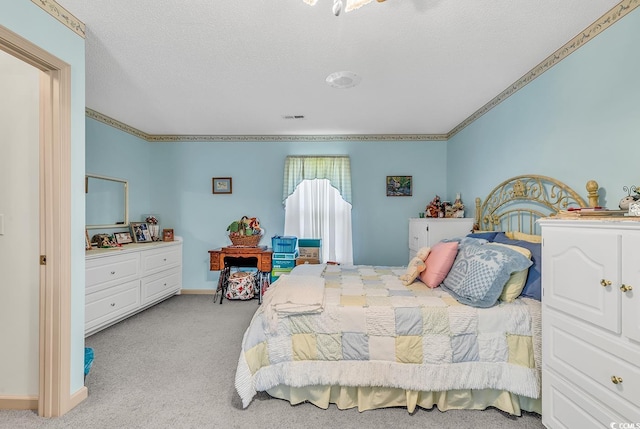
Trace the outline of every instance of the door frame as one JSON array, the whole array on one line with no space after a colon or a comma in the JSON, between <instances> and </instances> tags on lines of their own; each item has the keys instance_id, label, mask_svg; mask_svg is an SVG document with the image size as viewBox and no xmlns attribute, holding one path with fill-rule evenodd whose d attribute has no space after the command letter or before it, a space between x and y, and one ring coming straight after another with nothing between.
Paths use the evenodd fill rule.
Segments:
<instances>
[{"instance_id":1,"label":"door frame","mask_svg":"<svg viewBox=\"0 0 640 429\"><path fill-rule=\"evenodd\" d=\"M39 147L39 197L40 209L39 242L40 254L45 256L45 265L40 265L39 312L39 388L37 401L38 415L45 417L56 417L64 414L87 397L87 390L85 386L77 392L71 393L71 217L71 66L43 49L0 25L0 49L40 70Z\"/></svg>"}]
</instances>

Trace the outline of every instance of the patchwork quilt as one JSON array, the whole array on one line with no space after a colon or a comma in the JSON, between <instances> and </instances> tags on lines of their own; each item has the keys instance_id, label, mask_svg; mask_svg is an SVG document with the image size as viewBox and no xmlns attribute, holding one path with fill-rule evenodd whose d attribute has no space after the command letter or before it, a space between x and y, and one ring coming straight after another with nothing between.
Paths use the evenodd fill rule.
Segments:
<instances>
[{"instance_id":1,"label":"patchwork quilt","mask_svg":"<svg viewBox=\"0 0 640 429\"><path fill-rule=\"evenodd\" d=\"M441 288L432 289L417 281L406 287L398 277L406 272L406 267L356 266L329 266L322 273L325 284L323 310L315 313L279 314L275 328L265 315L269 310L263 305L259 307L244 335L234 384L246 408L255 394L281 384L296 387L317 385L366 386L384 386L419 391L443 391L455 389L498 389L537 399L540 393L540 303L526 298L521 298L489 308L476 308L461 304ZM279 287L276 281L271 287Z\"/></svg>"}]
</instances>

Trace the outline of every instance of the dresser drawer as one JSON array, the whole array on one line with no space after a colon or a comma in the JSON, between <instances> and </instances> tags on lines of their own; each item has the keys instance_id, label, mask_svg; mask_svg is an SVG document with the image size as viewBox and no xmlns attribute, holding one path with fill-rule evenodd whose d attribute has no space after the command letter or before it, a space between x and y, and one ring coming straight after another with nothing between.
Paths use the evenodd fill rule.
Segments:
<instances>
[{"instance_id":1,"label":"dresser drawer","mask_svg":"<svg viewBox=\"0 0 640 429\"><path fill-rule=\"evenodd\" d=\"M176 266L181 265L182 261L182 256L181 247L177 246L171 246L142 252L141 257L142 275L149 275Z\"/></svg>"},{"instance_id":2,"label":"dresser drawer","mask_svg":"<svg viewBox=\"0 0 640 429\"><path fill-rule=\"evenodd\" d=\"M140 280L134 280L108 289L86 295L85 320L85 331L87 332L105 323L108 323L137 309L140 305Z\"/></svg>"},{"instance_id":3,"label":"dresser drawer","mask_svg":"<svg viewBox=\"0 0 640 429\"><path fill-rule=\"evenodd\" d=\"M542 424L548 428L565 428L598 429L610 427L611 422L626 422L631 421L611 412L611 410L603 406L599 401L584 393L560 376L550 371L543 373L544 381L542 395L543 407L545 411L542 415Z\"/></svg>"},{"instance_id":4,"label":"dresser drawer","mask_svg":"<svg viewBox=\"0 0 640 429\"><path fill-rule=\"evenodd\" d=\"M139 257L137 253L131 254L124 254L104 257L96 259L87 260L86 265L86 282L85 286L88 292L94 292L96 286L107 283L111 284L116 281L123 282L137 277L139 273Z\"/></svg>"},{"instance_id":5,"label":"dresser drawer","mask_svg":"<svg viewBox=\"0 0 640 429\"><path fill-rule=\"evenodd\" d=\"M178 267L150 276L143 278L141 286L142 306L167 296L174 294L181 289L181 277L182 275L180 267Z\"/></svg>"},{"instance_id":6,"label":"dresser drawer","mask_svg":"<svg viewBox=\"0 0 640 429\"><path fill-rule=\"evenodd\" d=\"M637 364L640 360L640 354L635 346L630 346L620 341L612 340L606 335L597 332L594 327L581 323L552 311L548 311L542 314L546 325L543 334L546 338L543 347L543 360L545 367L552 367L577 386L595 397L600 402L628 418L640 418L640 408L637 401L640 396L640 368Z\"/></svg>"}]
</instances>

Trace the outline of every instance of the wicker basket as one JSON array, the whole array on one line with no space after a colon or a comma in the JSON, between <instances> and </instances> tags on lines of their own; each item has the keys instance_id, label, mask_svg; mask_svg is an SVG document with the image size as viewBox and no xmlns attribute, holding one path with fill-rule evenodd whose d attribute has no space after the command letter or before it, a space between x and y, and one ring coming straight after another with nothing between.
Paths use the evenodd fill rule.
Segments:
<instances>
[{"instance_id":1,"label":"wicker basket","mask_svg":"<svg viewBox=\"0 0 640 429\"><path fill-rule=\"evenodd\" d=\"M254 235L246 236L234 235L229 235L229 238L234 246L255 247L256 248L262 237L261 233Z\"/></svg>"}]
</instances>

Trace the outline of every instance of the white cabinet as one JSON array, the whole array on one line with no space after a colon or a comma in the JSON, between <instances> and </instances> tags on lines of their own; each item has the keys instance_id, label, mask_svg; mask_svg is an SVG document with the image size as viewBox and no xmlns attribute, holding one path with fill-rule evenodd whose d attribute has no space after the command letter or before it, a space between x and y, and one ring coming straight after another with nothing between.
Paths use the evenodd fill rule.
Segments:
<instances>
[{"instance_id":1,"label":"white cabinet","mask_svg":"<svg viewBox=\"0 0 640 429\"><path fill-rule=\"evenodd\" d=\"M141 243L128 244L120 248L91 250L87 252L86 261L85 306L85 335L88 336L167 298L180 292L182 284L182 241L180 237L176 237L175 241L169 242Z\"/></svg>"},{"instance_id":2,"label":"white cabinet","mask_svg":"<svg viewBox=\"0 0 640 429\"><path fill-rule=\"evenodd\" d=\"M542 423L549 428L595 428L610 427L611 423L640 423L640 222L621 219L595 220L546 220L538 221L542 227L542 306L543 360Z\"/></svg>"},{"instance_id":3,"label":"white cabinet","mask_svg":"<svg viewBox=\"0 0 640 429\"><path fill-rule=\"evenodd\" d=\"M409 259L415 257L418 250L422 247L431 247L441 240L465 236L471 232L473 228L474 218L409 218Z\"/></svg>"}]
</instances>

